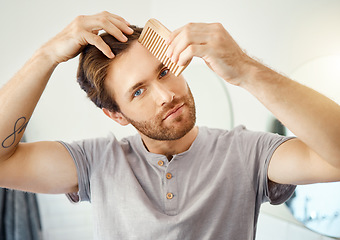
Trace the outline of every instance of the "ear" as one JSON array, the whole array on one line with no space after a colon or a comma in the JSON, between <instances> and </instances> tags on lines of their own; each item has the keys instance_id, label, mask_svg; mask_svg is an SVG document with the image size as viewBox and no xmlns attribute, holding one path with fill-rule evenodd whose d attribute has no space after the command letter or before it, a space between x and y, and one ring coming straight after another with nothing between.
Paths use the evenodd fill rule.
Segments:
<instances>
[{"instance_id":1,"label":"ear","mask_svg":"<svg viewBox=\"0 0 340 240\"><path fill-rule=\"evenodd\" d=\"M129 121L124 117L122 113L118 112L114 112L109 110L105 108L102 109L105 114L106 115L110 118L117 122L118 123L123 126L125 126L129 124Z\"/></svg>"}]
</instances>

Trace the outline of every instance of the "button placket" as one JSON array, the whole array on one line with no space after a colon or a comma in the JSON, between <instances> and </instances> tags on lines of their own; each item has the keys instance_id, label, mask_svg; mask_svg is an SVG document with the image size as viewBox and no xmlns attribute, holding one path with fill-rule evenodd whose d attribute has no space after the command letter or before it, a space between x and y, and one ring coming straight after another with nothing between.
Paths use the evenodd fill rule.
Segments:
<instances>
[{"instance_id":1,"label":"button placket","mask_svg":"<svg viewBox=\"0 0 340 240\"><path fill-rule=\"evenodd\" d=\"M169 181L172 177L172 174L169 172L167 174L166 172L166 177Z\"/></svg>"},{"instance_id":2,"label":"button placket","mask_svg":"<svg viewBox=\"0 0 340 240\"><path fill-rule=\"evenodd\" d=\"M177 164L174 160L172 160L165 170L166 170L164 176L164 183L165 197L164 195L165 201L165 213L169 215L173 215L177 214L178 202L178 191L176 177L175 173L176 173L175 168Z\"/></svg>"},{"instance_id":3,"label":"button placket","mask_svg":"<svg viewBox=\"0 0 340 240\"><path fill-rule=\"evenodd\" d=\"M159 166L163 166L164 165L164 161L160 160L159 159L158 164Z\"/></svg>"}]
</instances>

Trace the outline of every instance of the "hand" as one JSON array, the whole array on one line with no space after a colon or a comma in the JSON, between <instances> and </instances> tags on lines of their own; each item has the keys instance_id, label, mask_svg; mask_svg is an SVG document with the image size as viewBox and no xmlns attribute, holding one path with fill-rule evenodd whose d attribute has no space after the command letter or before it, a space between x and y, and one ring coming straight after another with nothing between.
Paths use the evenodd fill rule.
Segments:
<instances>
[{"instance_id":1,"label":"hand","mask_svg":"<svg viewBox=\"0 0 340 240\"><path fill-rule=\"evenodd\" d=\"M103 12L98 14L87 16L79 16L66 27L63 31L58 34L43 46L42 49L52 60L56 64L66 61L78 55L83 47L89 44L94 45L108 57L113 59L114 55L110 48L102 39L98 34L100 30L103 30L110 34L119 40L123 42L127 41L127 37L123 34L132 34L133 30L128 27L129 23L121 17L107 12Z\"/></svg>"},{"instance_id":2,"label":"hand","mask_svg":"<svg viewBox=\"0 0 340 240\"><path fill-rule=\"evenodd\" d=\"M246 71L244 62L245 63L251 59L241 50L241 49L221 24L217 23L210 24L200 23L190 23L173 32L167 41L169 45L167 56L171 58L173 62L176 62L180 65L184 65L194 57L194 56L202 58L211 69L221 77L232 84L239 85L242 77Z\"/></svg>"}]
</instances>

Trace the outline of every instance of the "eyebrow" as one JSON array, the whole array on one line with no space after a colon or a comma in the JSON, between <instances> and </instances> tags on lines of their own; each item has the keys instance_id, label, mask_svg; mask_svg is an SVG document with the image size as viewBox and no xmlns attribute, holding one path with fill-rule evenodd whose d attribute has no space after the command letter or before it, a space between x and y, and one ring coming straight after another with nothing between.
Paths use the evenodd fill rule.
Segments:
<instances>
[{"instance_id":1,"label":"eyebrow","mask_svg":"<svg viewBox=\"0 0 340 240\"><path fill-rule=\"evenodd\" d=\"M135 84L130 88L129 89L127 93L130 95L134 90L138 88L144 84L145 80L141 80L143 81L140 81ZM158 72L161 71L164 66L164 65L165 64L161 63L155 68L154 73L156 74L160 73Z\"/></svg>"}]
</instances>

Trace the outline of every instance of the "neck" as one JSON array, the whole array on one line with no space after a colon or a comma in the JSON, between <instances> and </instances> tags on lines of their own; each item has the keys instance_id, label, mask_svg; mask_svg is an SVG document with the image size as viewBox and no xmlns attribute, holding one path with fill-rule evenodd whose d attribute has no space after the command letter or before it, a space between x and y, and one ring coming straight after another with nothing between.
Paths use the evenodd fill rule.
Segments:
<instances>
[{"instance_id":1,"label":"neck","mask_svg":"<svg viewBox=\"0 0 340 240\"><path fill-rule=\"evenodd\" d=\"M190 130L186 135L181 138L177 140L165 141L161 141L152 139L140 133L141 136L144 144L146 148L147 148L149 152L159 154L165 155L169 160L171 160L173 155L178 154L184 152L189 149L192 144L196 138L198 133L198 127L195 126L195 127Z\"/></svg>"}]
</instances>

